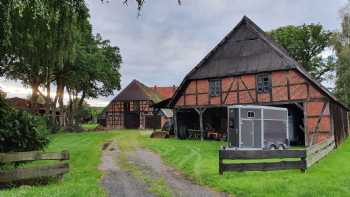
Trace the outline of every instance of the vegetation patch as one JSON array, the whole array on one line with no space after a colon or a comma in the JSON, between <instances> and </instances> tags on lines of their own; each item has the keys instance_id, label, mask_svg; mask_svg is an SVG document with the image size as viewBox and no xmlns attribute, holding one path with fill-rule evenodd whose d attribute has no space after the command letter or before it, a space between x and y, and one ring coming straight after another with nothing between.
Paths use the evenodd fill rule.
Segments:
<instances>
[{"instance_id":1,"label":"vegetation patch","mask_svg":"<svg viewBox=\"0 0 350 197\"><path fill-rule=\"evenodd\" d=\"M179 140L173 139L153 139L139 135L137 139L142 145L160 154L162 158L170 165L174 167L199 184L206 185L212 188L238 196L294 196L349 196L350 190L348 186L350 171L350 165L346 165L349 161L350 151L349 153L350 144L349 140L339 148L332 152L324 159L306 171L306 173L302 173L298 170L275 171L263 172L228 172L221 176L218 171L218 150L224 142L210 141Z\"/></svg>"},{"instance_id":2,"label":"vegetation patch","mask_svg":"<svg viewBox=\"0 0 350 197\"><path fill-rule=\"evenodd\" d=\"M63 179L58 182L54 181L44 186L24 186L7 190L0 190L0 195L5 197L10 196L39 196L43 197L58 196L66 197L75 196L81 196L81 195L94 197L97 196L106 196L105 191L101 188L99 184L102 173L96 168L100 164L101 152L101 147L104 141L118 135L118 133L106 132L86 132L82 133L64 133L52 135L50 137L51 142L46 151L55 151L68 150L70 154L70 158L69 162L70 168L70 172L64 175ZM35 166L35 163L30 164Z\"/></svg>"}]
</instances>

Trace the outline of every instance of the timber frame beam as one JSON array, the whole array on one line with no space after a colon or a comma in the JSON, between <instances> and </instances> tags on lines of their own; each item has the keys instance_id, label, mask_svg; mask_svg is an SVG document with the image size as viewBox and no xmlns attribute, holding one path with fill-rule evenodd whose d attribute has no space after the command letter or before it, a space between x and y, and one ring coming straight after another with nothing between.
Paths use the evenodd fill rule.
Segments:
<instances>
[{"instance_id":1,"label":"timber frame beam","mask_svg":"<svg viewBox=\"0 0 350 197\"><path fill-rule=\"evenodd\" d=\"M201 137L201 141L205 140L204 139L204 130L203 119L203 115L206 110L206 108L194 108L197 113L198 113L199 117L200 127Z\"/></svg>"}]
</instances>

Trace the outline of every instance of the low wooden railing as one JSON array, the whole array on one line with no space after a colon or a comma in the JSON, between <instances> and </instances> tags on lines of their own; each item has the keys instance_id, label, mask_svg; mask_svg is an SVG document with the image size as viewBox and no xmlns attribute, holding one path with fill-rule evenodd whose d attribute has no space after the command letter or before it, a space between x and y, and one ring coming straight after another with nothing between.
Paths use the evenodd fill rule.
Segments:
<instances>
[{"instance_id":1,"label":"low wooden railing","mask_svg":"<svg viewBox=\"0 0 350 197\"><path fill-rule=\"evenodd\" d=\"M325 141L319 144L314 145L309 147L306 151L307 157L307 167L309 167L316 163L323 158L331 151L335 148L335 142L333 138L331 139L325 140Z\"/></svg>"},{"instance_id":2,"label":"low wooden railing","mask_svg":"<svg viewBox=\"0 0 350 197\"><path fill-rule=\"evenodd\" d=\"M219 150L219 172L221 175L225 171L261 171L280 170L295 169L299 169L303 171L306 169L306 154L305 150ZM268 162L262 161L264 162L244 163L224 163L224 160L248 160L271 159L286 159L288 158L294 158L300 160L292 161L286 161Z\"/></svg>"},{"instance_id":3,"label":"low wooden railing","mask_svg":"<svg viewBox=\"0 0 350 197\"><path fill-rule=\"evenodd\" d=\"M31 180L42 178L55 176L59 176L69 172L69 163L63 163L63 161L69 160L69 154L67 151L57 152L44 152L34 151L32 152L27 152L5 153L0 153L0 163L6 164L16 162L25 162L43 160L58 160L61 162L55 164L39 166L38 167L20 168L15 169L11 170L0 170L0 184L8 184L14 182L20 181Z\"/></svg>"},{"instance_id":4,"label":"low wooden railing","mask_svg":"<svg viewBox=\"0 0 350 197\"><path fill-rule=\"evenodd\" d=\"M335 142L333 138L325 141L319 144L311 146L306 149L298 150L232 150L228 149L224 150L219 150L219 172L221 175L225 171L265 171L276 170L299 169L305 171L309 167L313 165L319 161L326 156L329 152L333 150L335 146ZM264 162L266 161L261 162L247 163L248 162L240 163L224 163L224 160L249 160L272 159L289 159L293 158L296 160L290 161Z\"/></svg>"}]
</instances>

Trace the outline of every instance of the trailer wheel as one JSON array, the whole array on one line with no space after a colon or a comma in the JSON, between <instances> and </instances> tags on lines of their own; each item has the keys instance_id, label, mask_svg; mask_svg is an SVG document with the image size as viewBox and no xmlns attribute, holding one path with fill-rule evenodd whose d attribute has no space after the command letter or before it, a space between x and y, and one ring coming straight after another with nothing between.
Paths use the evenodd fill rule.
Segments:
<instances>
[{"instance_id":1,"label":"trailer wheel","mask_svg":"<svg viewBox=\"0 0 350 197\"><path fill-rule=\"evenodd\" d=\"M285 150L285 146L282 144L281 143L278 147L278 150Z\"/></svg>"},{"instance_id":2,"label":"trailer wheel","mask_svg":"<svg viewBox=\"0 0 350 197\"><path fill-rule=\"evenodd\" d=\"M269 150L276 150L278 148L273 144L272 143L269 147Z\"/></svg>"}]
</instances>

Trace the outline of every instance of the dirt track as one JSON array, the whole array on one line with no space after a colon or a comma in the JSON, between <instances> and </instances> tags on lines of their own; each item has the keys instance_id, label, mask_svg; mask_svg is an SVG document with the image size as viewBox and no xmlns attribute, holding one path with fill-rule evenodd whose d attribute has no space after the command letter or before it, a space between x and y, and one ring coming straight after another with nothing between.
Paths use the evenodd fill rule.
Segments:
<instances>
[{"instance_id":1,"label":"dirt track","mask_svg":"<svg viewBox=\"0 0 350 197\"><path fill-rule=\"evenodd\" d=\"M98 168L105 173L101 181L101 183L107 192L109 197L153 197L154 195L147 191L148 186L140 181L136 179L127 172L121 169L118 163L119 149L115 144L111 144L107 149L103 151L102 159L102 163Z\"/></svg>"},{"instance_id":2,"label":"dirt track","mask_svg":"<svg viewBox=\"0 0 350 197\"><path fill-rule=\"evenodd\" d=\"M136 148L137 149L127 152L126 154L129 165L135 165L141 172L152 180L156 180L163 179L172 196L179 197L224 197L228 196L227 194L213 191L205 187L195 184L188 180L175 170L165 165L157 154L147 150ZM118 157L120 153L117 144L112 143L107 149L103 151L102 162L98 168L106 174L103 176L101 183L106 190L109 196L114 197L151 197L156 195L149 192L149 185L132 176L128 171L120 167Z\"/></svg>"}]
</instances>

